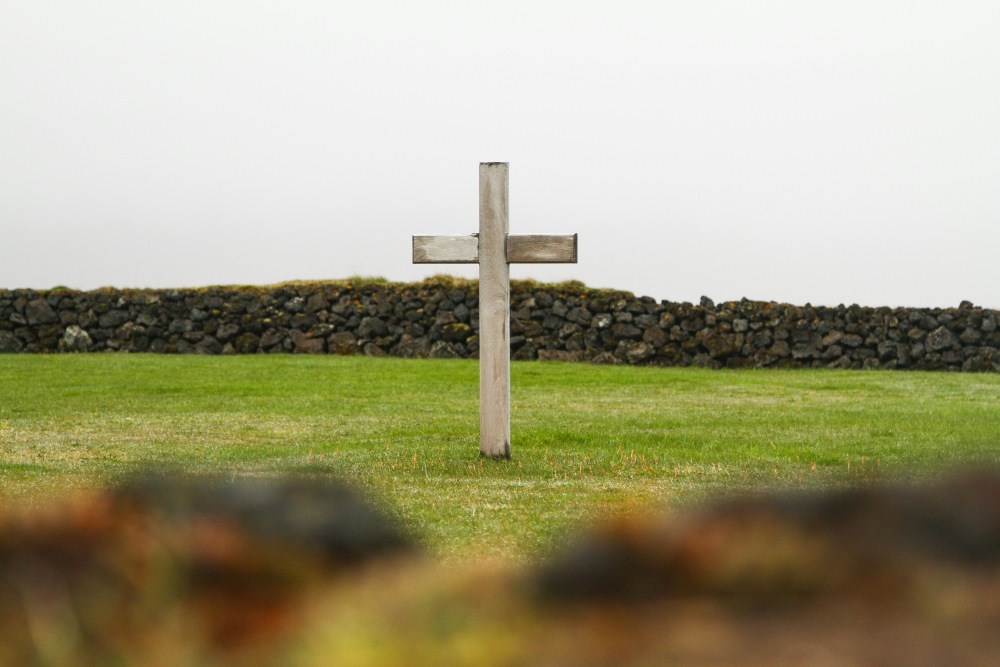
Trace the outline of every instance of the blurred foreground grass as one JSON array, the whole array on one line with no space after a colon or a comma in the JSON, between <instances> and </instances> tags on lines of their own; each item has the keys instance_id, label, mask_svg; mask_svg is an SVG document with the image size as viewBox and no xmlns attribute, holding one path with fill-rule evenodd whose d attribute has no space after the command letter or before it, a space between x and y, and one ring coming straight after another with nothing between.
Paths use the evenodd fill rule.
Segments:
<instances>
[{"instance_id":1,"label":"blurred foreground grass","mask_svg":"<svg viewBox=\"0 0 1000 667\"><path fill-rule=\"evenodd\" d=\"M698 369L616 367L516 361L512 367L512 461L491 461L478 458L478 371L476 361L294 356L209 357L111 354L72 356L0 355L0 499L34 504L60 494L107 484L150 466L237 476L306 472L345 478L381 501L441 559L484 558L515 562L548 552L568 531L597 517L623 513L641 504L687 505L715 494L795 487L824 487L927 476L962 465L1000 462L1000 375L907 372L793 371L710 371Z\"/></svg>"}]
</instances>

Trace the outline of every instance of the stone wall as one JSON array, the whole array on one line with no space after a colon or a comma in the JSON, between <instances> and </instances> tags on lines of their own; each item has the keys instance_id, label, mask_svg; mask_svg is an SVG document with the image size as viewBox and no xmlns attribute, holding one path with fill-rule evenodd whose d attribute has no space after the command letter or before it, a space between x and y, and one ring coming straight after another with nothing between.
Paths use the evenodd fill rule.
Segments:
<instances>
[{"instance_id":1,"label":"stone wall","mask_svg":"<svg viewBox=\"0 0 1000 667\"><path fill-rule=\"evenodd\" d=\"M391 355L405 357L475 357L478 352L478 286L476 282L439 276L417 284L290 283L271 287L215 287L196 289L70 291L0 290L0 352L79 352L104 351L220 354L287 353ZM1000 371L1000 313L964 303L957 309L798 306L745 300L716 304L704 297L699 305L654 300L619 291L590 289L579 283L548 285L514 281L511 292L511 345L513 358L710 367L809 367Z\"/></svg>"}]
</instances>

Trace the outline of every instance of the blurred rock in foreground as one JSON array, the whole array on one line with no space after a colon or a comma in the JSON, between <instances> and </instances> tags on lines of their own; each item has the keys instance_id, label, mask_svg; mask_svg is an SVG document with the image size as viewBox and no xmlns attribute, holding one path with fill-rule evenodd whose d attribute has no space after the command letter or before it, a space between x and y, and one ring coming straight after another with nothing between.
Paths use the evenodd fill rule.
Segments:
<instances>
[{"instance_id":1,"label":"blurred rock in foreground","mask_svg":"<svg viewBox=\"0 0 1000 667\"><path fill-rule=\"evenodd\" d=\"M471 562L468 566L442 565L429 559L391 557L414 552L401 532L348 488L310 478L229 482L152 477L58 507L0 514L0 664L530 665L903 665L1000 664L1000 473L982 470L919 485L774 495L723 501L696 511L631 517L597 527L543 565L515 571L509 563Z\"/></svg>"},{"instance_id":2,"label":"blurred rock in foreground","mask_svg":"<svg viewBox=\"0 0 1000 667\"><path fill-rule=\"evenodd\" d=\"M348 664L574 665L905 665L1000 664L1000 473L975 472L923 485L774 495L722 501L700 510L623 519L593 529L544 566L522 575L469 571L465 578L430 574L420 589L412 590L413 576L401 580L393 595L384 591L385 578L353 593L350 603L332 603L322 640L315 643L309 658L319 665L323 655L338 655ZM362 647L377 647L377 660Z\"/></svg>"},{"instance_id":3,"label":"blurred rock in foreground","mask_svg":"<svg viewBox=\"0 0 1000 667\"><path fill-rule=\"evenodd\" d=\"M410 546L400 532L352 490L336 483L309 478L222 480L162 476L143 477L109 492L42 509L0 516L0 664L196 664L223 655L254 654L258 660L277 648L297 622L304 597L366 561L402 552Z\"/></svg>"}]
</instances>

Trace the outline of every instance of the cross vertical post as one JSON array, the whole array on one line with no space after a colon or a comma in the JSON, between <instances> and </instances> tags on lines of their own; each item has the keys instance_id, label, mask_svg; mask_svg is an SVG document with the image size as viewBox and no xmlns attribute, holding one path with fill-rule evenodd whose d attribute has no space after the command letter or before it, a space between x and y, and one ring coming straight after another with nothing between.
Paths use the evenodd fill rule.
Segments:
<instances>
[{"instance_id":1,"label":"cross vertical post","mask_svg":"<svg viewBox=\"0 0 1000 667\"><path fill-rule=\"evenodd\" d=\"M480 418L480 454L492 458L511 458L510 401L510 320L509 263L577 263L577 235L509 235L508 163L494 162L480 163L480 225L478 234L452 235L413 235L412 246L414 263L480 263L479 302Z\"/></svg>"},{"instance_id":2,"label":"cross vertical post","mask_svg":"<svg viewBox=\"0 0 1000 667\"><path fill-rule=\"evenodd\" d=\"M506 245L509 222L508 201L508 163L480 163L480 213L479 246L480 281L479 285L480 411L480 453L487 456L510 458L510 377L509 326L509 266L506 254Z\"/></svg>"}]
</instances>

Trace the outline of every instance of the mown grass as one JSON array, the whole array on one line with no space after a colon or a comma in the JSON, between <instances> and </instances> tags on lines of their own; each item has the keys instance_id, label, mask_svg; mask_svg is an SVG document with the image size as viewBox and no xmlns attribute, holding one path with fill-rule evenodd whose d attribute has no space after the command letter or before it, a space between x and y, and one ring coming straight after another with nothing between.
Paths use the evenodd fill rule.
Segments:
<instances>
[{"instance_id":1,"label":"mown grass","mask_svg":"<svg viewBox=\"0 0 1000 667\"><path fill-rule=\"evenodd\" d=\"M0 499L34 504L61 493L109 483L152 465L188 471L243 475L304 472L345 477L384 502L439 558L497 558L514 561L546 552L574 525L648 504L683 505L714 495L774 488L828 486L924 476L965 464L996 464L1000 458L1000 375L827 371L717 371L524 362L512 364L513 461L491 461L478 458L478 371L476 361L284 356L205 357L148 355L0 356Z\"/></svg>"}]
</instances>

